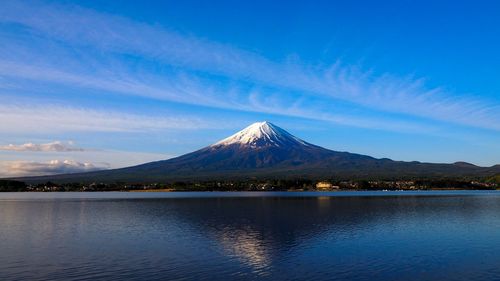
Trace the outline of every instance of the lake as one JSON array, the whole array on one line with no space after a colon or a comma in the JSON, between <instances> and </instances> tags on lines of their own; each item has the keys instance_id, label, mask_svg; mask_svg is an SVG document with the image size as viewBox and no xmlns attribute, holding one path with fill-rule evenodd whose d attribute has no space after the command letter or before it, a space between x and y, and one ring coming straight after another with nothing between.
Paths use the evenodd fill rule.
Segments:
<instances>
[{"instance_id":1,"label":"lake","mask_svg":"<svg viewBox=\"0 0 500 281\"><path fill-rule=\"evenodd\" d=\"M500 280L500 191L416 191L412 192L233 192L181 193L132 192L80 193L0 193L0 280L279 280Z\"/></svg>"}]
</instances>

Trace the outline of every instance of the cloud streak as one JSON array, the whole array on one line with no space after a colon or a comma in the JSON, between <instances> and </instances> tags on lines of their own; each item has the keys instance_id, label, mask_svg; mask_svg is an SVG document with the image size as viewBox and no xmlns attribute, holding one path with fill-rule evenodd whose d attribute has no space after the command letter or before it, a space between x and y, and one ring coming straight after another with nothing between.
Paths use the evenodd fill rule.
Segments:
<instances>
[{"instance_id":1,"label":"cloud streak","mask_svg":"<svg viewBox=\"0 0 500 281\"><path fill-rule=\"evenodd\" d=\"M84 163L71 160L53 160L46 162L17 161L3 163L4 167L7 172L4 174L11 176L36 176L60 174L73 173L87 172L108 169L109 165L105 163L94 164L92 163Z\"/></svg>"},{"instance_id":2,"label":"cloud streak","mask_svg":"<svg viewBox=\"0 0 500 281\"><path fill-rule=\"evenodd\" d=\"M73 152L78 151L80 152L85 151L83 148L75 147L73 142L69 141L69 142L54 141L49 143L39 144L31 143L27 143L19 145L11 144L0 146L0 150L9 151L15 151L20 152L24 151L37 152Z\"/></svg>"},{"instance_id":3,"label":"cloud streak","mask_svg":"<svg viewBox=\"0 0 500 281\"><path fill-rule=\"evenodd\" d=\"M195 104L228 109L259 111L251 106L251 92L257 88L273 87L282 107L270 113L292 112L294 101L298 98L322 99L326 103L335 104L339 99L372 110L409 115L487 129L500 130L500 109L499 105L470 96L451 93L442 88L427 88L424 79L410 77L397 77L388 73L376 75L359 67L342 65L339 61L329 66L315 66L293 61L276 62L254 53L223 44L177 33L162 27L132 21L122 17L99 13L76 6L46 5L39 2L27 4L19 2L5 2L0 17L1 22L20 24L54 41L61 41L73 48L90 49L116 55L126 54L141 56L176 69L176 73L167 77L146 72L138 73L125 64L116 69L116 61L109 60L102 62L92 54L87 54L93 63L87 65L77 61L68 64L78 72L58 65L60 51L49 61L37 59L35 63L19 60L22 56L3 56L1 75L22 77L28 79L49 81L54 83L75 84L80 86L190 104ZM231 81L227 86L197 78L195 74L182 75L200 71L225 77ZM328 118L335 122L348 119L350 115L346 114L343 118ZM252 85L251 89L239 89L242 82ZM297 96L294 92L301 92L301 98ZM354 120L345 123L359 123ZM307 117L314 118L314 114Z\"/></svg>"},{"instance_id":4,"label":"cloud streak","mask_svg":"<svg viewBox=\"0 0 500 281\"><path fill-rule=\"evenodd\" d=\"M151 116L142 114L133 114L107 110L108 111L49 104L30 105L8 104L0 105L0 115L2 119L0 123L0 131L14 133L24 133L28 132L35 133L76 132L145 132L158 131L170 129L190 129L213 128L217 125L199 118L193 117Z\"/></svg>"}]
</instances>

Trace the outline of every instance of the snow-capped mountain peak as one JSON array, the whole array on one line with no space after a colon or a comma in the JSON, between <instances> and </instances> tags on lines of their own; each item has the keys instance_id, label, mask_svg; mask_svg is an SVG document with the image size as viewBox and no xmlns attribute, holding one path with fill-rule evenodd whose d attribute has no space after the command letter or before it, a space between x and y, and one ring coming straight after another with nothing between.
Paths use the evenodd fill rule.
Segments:
<instances>
[{"instance_id":1,"label":"snow-capped mountain peak","mask_svg":"<svg viewBox=\"0 0 500 281\"><path fill-rule=\"evenodd\" d=\"M309 146L309 144L298 138L292 135L286 131L269 122L265 121L254 123L239 132L212 145L212 147L225 146L238 144L242 146L248 146L252 148L271 146L281 147L301 145Z\"/></svg>"}]
</instances>

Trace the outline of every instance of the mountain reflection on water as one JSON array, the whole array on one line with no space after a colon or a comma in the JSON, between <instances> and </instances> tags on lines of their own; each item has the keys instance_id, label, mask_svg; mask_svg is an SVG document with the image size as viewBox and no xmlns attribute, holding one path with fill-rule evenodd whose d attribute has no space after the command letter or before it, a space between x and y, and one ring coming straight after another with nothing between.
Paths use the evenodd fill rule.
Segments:
<instances>
[{"instance_id":1,"label":"mountain reflection on water","mask_svg":"<svg viewBox=\"0 0 500 281\"><path fill-rule=\"evenodd\" d=\"M209 198L107 199L0 200L0 240L0 280L113 280L124 279L147 280L182 279L248 279L385 280L389 279L408 280L488 280L500 278L500 270L497 266L500 259L500 196L496 194L443 196L352 196L346 197L314 196L304 197L298 194L284 197L219 197L215 194Z\"/></svg>"}]
</instances>

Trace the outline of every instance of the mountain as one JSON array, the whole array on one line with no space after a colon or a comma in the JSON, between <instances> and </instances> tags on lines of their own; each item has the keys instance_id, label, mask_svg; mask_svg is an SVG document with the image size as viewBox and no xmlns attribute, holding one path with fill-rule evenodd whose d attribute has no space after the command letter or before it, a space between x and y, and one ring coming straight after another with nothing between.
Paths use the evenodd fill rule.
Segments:
<instances>
[{"instance_id":1,"label":"mountain","mask_svg":"<svg viewBox=\"0 0 500 281\"><path fill-rule=\"evenodd\" d=\"M368 156L345 152L334 151L317 146L302 140L273 124L269 122L257 122L231 136L200 150L167 160L152 162L136 166L118 169L85 173L38 177L27 179L33 181L42 181L49 180L61 182L97 181L108 182L118 181L129 182L156 182L194 180L292 178L304 178L317 179L334 177L342 179L365 178L390 179L422 177L428 178L437 177L481 177L490 176L500 172L500 166L486 168L463 162L457 162L453 164L434 164L428 163L395 161L388 159L378 159Z\"/></svg>"}]
</instances>

